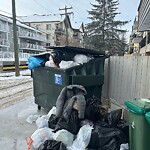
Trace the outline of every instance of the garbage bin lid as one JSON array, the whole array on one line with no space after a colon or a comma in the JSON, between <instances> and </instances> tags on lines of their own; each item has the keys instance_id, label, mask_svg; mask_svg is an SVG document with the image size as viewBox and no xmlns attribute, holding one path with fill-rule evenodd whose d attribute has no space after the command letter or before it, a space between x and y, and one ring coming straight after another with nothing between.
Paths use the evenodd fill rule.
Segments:
<instances>
[{"instance_id":1,"label":"garbage bin lid","mask_svg":"<svg viewBox=\"0 0 150 150\"><path fill-rule=\"evenodd\" d=\"M54 50L55 52L55 50L59 50L63 52L70 52L71 51L76 53L76 54L80 53L81 54L86 54L84 55L88 54L100 56L101 54L101 56L105 56L105 52L102 52L98 51L85 48L76 47L66 46L55 46L57 47L53 46L49 46L51 47L47 47Z\"/></svg>"},{"instance_id":2,"label":"garbage bin lid","mask_svg":"<svg viewBox=\"0 0 150 150\"><path fill-rule=\"evenodd\" d=\"M147 112L145 115L145 117L150 125L150 112Z\"/></svg>"},{"instance_id":3,"label":"garbage bin lid","mask_svg":"<svg viewBox=\"0 0 150 150\"><path fill-rule=\"evenodd\" d=\"M150 111L150 100L149 99L145 99L133 100L133 99L125 102L126 107L127 105L128 110L132 112L140 115L145 114L145 113Z\"/></svg>"}]
</instances>

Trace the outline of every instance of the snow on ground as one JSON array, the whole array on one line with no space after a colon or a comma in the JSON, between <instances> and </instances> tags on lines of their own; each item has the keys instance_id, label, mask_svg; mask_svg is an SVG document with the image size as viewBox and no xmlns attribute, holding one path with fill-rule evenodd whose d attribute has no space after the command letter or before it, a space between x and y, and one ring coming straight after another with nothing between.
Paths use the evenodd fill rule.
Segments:
<instances>
[{"instance_id":1,"label":"snow on ground","mask_svg":"<svg viewBox=\"0 0 150 150\"><path fill-rule=\"evenodd\" d=\"M31 78L31 71L27 69L28 70L20 71L20 76L19 77L15 77L15 72L6 72L0 73L0 80L14 80L18 79Z\"/></svg>"}]
</instances>

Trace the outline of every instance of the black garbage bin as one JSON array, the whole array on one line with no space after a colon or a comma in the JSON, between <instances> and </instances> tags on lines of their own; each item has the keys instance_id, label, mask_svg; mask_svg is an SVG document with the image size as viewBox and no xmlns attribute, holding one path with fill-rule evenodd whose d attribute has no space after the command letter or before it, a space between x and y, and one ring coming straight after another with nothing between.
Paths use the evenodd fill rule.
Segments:
<instances>
[{"instance_id":1,"label":"black garbage bin","mask_svg":"<svg viewBox=\"0 0 150 150\"><path fill-rule=\"evenodd\" d=\"M86 97L88 98L93 96L94 95L100 99L101 99L101 95L102 87L104 80L104 64L105 58L104 54L101 53L97 51L89 50L81 48L65 47L54 47L54 50L58 50L67 54L68 50L72 55L79 54L83 54L87 55L89 54L95 57L94 58L94 59L87 63L69 68L68 69L64 69L49 67L38 67L32 70L33 86L34 92L35 102L38 106L38 110L42 107L47 109L51 109L51 107L55 105L57 98L61 91L64 87L72 84L76 84L84 86L87 91L87 93Z\"/></svg>"}]
</instances>

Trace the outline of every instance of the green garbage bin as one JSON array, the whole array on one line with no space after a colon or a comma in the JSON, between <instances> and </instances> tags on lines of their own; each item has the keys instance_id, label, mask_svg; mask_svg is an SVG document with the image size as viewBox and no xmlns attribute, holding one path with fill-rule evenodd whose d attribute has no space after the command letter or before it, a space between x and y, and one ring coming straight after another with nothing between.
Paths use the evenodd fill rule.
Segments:
<instances>
[{"instance_id":1,"label":"green garbage bin","mask_svg":"<svg viewBox=\"0 0 150 150\"><path fill-rule=\"evenodd\" d=\"M72 84L76 84L84 86L87 91L87 93L86 97L91 97L94 95L100 99L101 99L101 95L102 87L104 80L104 66L105 56L100 53L96 51L89 50L78 48L73 48L67 47L62 48L62 47L58 49L63 52L67 53L68 50L70 50L75 54L88 54L95 55L95 58L89 62L81 65L76 66L66 69L55 68L49 67L39 67L32 70L33 85L33 89L35 100L35 102L38 106L38 110L42 107L48 109L52 109L50 108L56 104L56 102L57 98L61 91L64 87Z\"/></svg>"},{"instance_id":2,"label":"green garbage bin","mask_svg":"<svg viewBox=\"0 0 150 150\"><path fill-rule=\"evenodd\" d=\"M126 107L127 106L129 114L129 136L130 150L150 150L150 121L149 123L150 117L150 113L149 115L150 109L150 104L149 100L145 99L141 99L137 100L130 100L125 102Z\"/></svg>"}]
</instances>

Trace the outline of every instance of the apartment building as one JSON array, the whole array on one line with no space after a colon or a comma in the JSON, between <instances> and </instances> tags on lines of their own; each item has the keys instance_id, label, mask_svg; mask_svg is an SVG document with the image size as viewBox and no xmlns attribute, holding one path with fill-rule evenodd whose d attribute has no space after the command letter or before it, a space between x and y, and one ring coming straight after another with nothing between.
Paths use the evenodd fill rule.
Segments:
<instances>
[{"instance_id":1,"label":"apartment building","mask_svg":"<svg viewBox=\"0 0 150 150\"><path fill-rule=\"evenodd\" d=\"M20 52L37 53L43 51L45 51L46 42L45 41L46 39L42 32L33 28L23 24L18 21L17 22L18 41L19 49ZM15 51L13 49L13 26L12 22L13 23L12 19L6 16L0 15L0 50L1 54L5 52L9 52L8 53Z\"/></svg>"},{"instance_id":2,"label":"apartment building","mask_svg":"<svg viewBox=\"0 0 150 150\"><path fill-rule=\"evenodd\" d=\"M129 52L132 53L139 53L140 47L140 43L142 39L143 33L144 32L139 32L138 29L138 17L136 17L133 24L132 28L132 32L130 36L130 43L129 41L130 45L129 44L130 47Z\"/></svg>"},{"instance_id":3,"label":"apartment building","mask_svg":"<svg viewBox=\"0 0 150 150\"><path fill-rule=\"evenodd\" d=\"M57 16L53 15L38 15L36 14L32 16L22 16L20 17L22 22L41 31L42 32L46 35L46 45L47 47L52 46L65 46L66 44L66 36L68 39L68 44L69 46L73 46L82 47L83 40L84 28L83 24L80 25L77 29L72 26L69 16L68 16L65 18L61 18Z\"/></svg>"},{"instance_id":4,"label":"apartment building","mask_svg":"<svg viewBox=\"0 0 150 150\"><path fill-rule=\"evenodd\" d=\"M10 49L10 43L12 43L11 40L13 38L10 38L11 26L10 28L11 24L7 21L7 19L1 16L0 17L0 51L9 51Z\"/></svg>"},{"instance_id":5,"label":"apartment building","mask_svg":"<svg viewBox=\"0 0 150 150\"><path fill-rule=\"evenodd\" d=\"M138 30L139 32L143 32L143 37L140 43L140 54L143 55L150 55L150 1L148 0L141 0L140 3L138 10Z\"/></svg>"}]
</instances>

